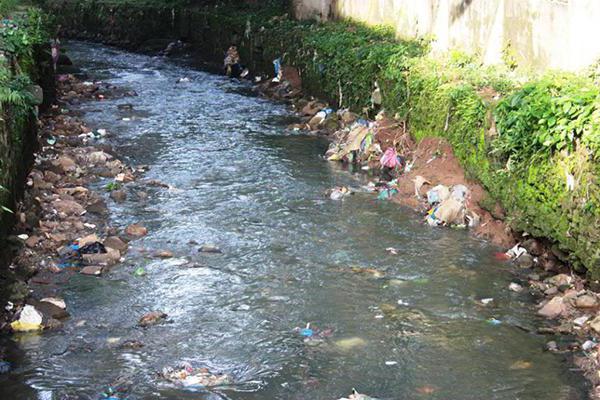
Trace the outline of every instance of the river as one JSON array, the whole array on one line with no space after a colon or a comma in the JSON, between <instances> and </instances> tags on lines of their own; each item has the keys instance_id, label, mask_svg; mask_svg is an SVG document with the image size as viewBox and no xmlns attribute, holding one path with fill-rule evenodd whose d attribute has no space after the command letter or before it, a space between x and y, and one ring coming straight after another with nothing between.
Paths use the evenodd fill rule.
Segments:
<instances>
[{"instance_id":1,"label":"river","mask_svg":"<svg viewBox=\"0 0 600 400\"><path fill-rule=\"evenodd\" d=\"M255 96L247 85L196 69L184 60L174 61L134 54L102 46L73 42L67 46L71 57L91 76L137 91L138 97L84 103L78 107L90 127L107 129L118 152L132 165L148 165L146 178L161 180L174 188L140 187L149 197L139 201L133 193L123 205L110 202L111 224L122 228L136 221L148 227L149 235L132 243L126 261L101 278L76 275L65 286L63 293L72 317L60 331L14 337L15 371L0 378L0 397L18 399L96 399L116 378L130 383L129 399L288 399L335 400L349 394L352 388L380 399L585 399L586 383L571 371L565 357L543 351L547 338L533 333L539 322L531 296L506 289L513 278L512 267L493 260L496 248L461 231L429 228L411 211L361 192L340 202L329 200L324 192L335 185L361 186L368 179L322 159L328 143L322 138L285 130L294 116L286 105ZM156 372L184 361L234 376L235 385L210 391L192 391L166 383ZM319 347L305 344L294 328L307 325L334 331ZM149 328L136 327L139 317L153 309L167 312L170 322ZM176 257L162 261L152 257L142 249L172 251ZM121 349L114 343L132 338L144 343L141 349ZM219 245L223 254L198 253L198 243ZM383 276L351 272L352 267L380 269ZM122 103L133 103L133 112L118 110ZM495 299L488 307L476 303L481 298ZM139 278L133 272L142 266L148 274ZM385 251L389 246L398 249L398 256ZM185 76L190 82L175 83Z\"/></svg>"}]
</instances>

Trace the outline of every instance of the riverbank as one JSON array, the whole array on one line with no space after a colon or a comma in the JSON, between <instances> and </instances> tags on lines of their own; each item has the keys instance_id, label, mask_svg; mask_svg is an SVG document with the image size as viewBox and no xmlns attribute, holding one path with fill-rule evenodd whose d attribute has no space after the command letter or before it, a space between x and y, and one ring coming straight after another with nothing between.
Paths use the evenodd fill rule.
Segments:
<instances>
[{"instance_id":1,"label":"riverbank","mask_svg":"<svg viewBox=\"0 0 600 400\"><path fill-rule=\"evenodd\" d=\"M0 37L2 56L0 64L0 235L0 271L2 283L0 294L0 300L4 305L15 294L23 289L19 286L22 279L18 272L8 268L13 255L13 250L18 239L8 237L17 218L17 205L22 197L27 174L33 162L33 156L37 146L37 116L44 111L52 101L54 94L54 82L49 51L47 27L45 16L36 8L7 8L8 4L2 4L3 19L0 25Z\"/></svg>"}]
</instances>

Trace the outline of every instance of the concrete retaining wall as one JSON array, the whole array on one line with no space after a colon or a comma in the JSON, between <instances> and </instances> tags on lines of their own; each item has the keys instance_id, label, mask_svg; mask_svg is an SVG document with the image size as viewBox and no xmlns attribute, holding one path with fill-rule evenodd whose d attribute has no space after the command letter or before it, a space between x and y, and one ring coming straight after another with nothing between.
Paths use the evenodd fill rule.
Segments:
<instances>
[{"instance_id":1,"label":"concrete retaining wall","mask_svg":"<svg viewBox=\"0 0 600 400\"><path fill-rule=\"evenodd\" d=\"M507 58L514 60L520 65L533 67L537 69L556 68L570 70L578 70L588 66L600 58L600 25L600 1L596 0L294 0L294 10L299 19L312 19L349 18L371 24L384 24L393 26L400 36L429 36L434 38L433 49L436 53L456 48L479 54L487 64L498 63Z\"/></svg>"}]
</instances>

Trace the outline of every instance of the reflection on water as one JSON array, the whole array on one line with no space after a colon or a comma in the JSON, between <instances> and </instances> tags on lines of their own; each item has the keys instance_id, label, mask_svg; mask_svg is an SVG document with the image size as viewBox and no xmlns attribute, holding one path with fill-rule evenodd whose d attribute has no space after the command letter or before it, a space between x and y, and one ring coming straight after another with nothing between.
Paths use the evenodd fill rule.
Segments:
<instances>
[{"instance_id":1,"label":"reflection on water","mask_svg":"<svg viewBox=\"0 0 600 400\"><path fill-rule=\"evenodd\" d=\"M411 212L360 193L342 202L331 202L323 193L339 183L357 185L357 177L321 159L328 143L321 139L285 131L291 115L285 106L252 96L237 83L173 63L98 46L74 43L69 46L71 53L90 73L135 90L139 97L82 105L89 125L115 133L114 143L132 164L149 164L148 178L167 182L173 190L131 184L131 191L142 190L149 194L147 201L132 200L112 207L112 224L121 227L141 220L151 234L133 244L126 262L101 279L76 276L66 285L64 294L73 316L62 332L16 337L11 356L18 368L0 381L2 398L96 398L116 379L130 383L130 399L338 399L353 389L385 399L583 399L584 382L568 373L562 357L543 352L544 337L529 333L535 324L529 295L509 292L510 272L491 257L495 249L458 231L429 229ZM157 378L156 372L181 360L233 375L238 385L212 392L191 392L172 387ZM307 324L334 331L320 346L307 346L293 328ZM135 327L139 317L146 312L159 309L169 314L171 322L147 329ZM176 257L167 261L150 258L139 248L172 250ZM218 244L224 254L198 253L195 243ZM126 101L134 104L135 119L123 122L124 112L116 107ZM145 343L142 349L121 349L115 343L134 339ZM494 297L491 306L479 306L476 299ZM149 275L136 278L132 272L142 265ZM385 252L387 246L399 249L398 256ZM492 317L503 322L496 326L485 322ZM174 83L183 76L190 77L190 83ZM376 275L364 268L382 271Z\"/></svg>"}]
</instances>

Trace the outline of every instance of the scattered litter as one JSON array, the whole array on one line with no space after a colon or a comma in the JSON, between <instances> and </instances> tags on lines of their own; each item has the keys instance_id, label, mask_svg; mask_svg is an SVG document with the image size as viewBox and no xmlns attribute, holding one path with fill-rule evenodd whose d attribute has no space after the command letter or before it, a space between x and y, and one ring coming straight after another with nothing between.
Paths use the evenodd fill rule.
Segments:
<instances>
[{"instance_id":1,"label":"scattered litter","mask_svg":"<svg viewBox=\"0 0 600 400\"><path fill-rule=\"evenodd\" d=\"M12 368L11 362L0 360L0 374L5 374L9 372Z\"/></svg>"},{"instance_id":2,"label":"scattered litter","mask_svg":"<svg viewBox=\"0 0 600 400\"><path fill-rule=\"evenodd\" d=\"M588 340L582 344L581 348L585 351L589 351L597 347L597 343L591 340Z\"/></svg>"},{"instance_id":3,"label":"scattered litter","mask_svg":"<svg viewBox=\"0 0 600 400\"><path fill-rule=\"evenodd\" d=\"M427 192L427 199L429 204L432 205L440 203L450 197L450 192L447 186L441 185L437 185Z\"/></svg>"},{"instance_id":4,"label":"scattered litter","mask_svg":"<svg viewBox=\"0 0 600 400\"><path fill-rule=\"evenodd\" d=\"M138 267L134 272L134 276L138 277L142 277L147 275L147 271L142 267Z\"/></svg>"},{"instance_id":5,"label":"scattered litter","mask_svg":"<svg viewBox=\"0 0 600 400\"><path fill-rule=\"evenodd\" d=\"M305 328L300 331L300 335L306 337L311 337L314 335L314 331L311 329L310 328L310 323L307 323L306 328Z\"/></svg>"},{"instance_id":6,"label":"scattered litter","mask_svg":"<svg viewBox=\"0 0 600 400\"><path fill-rule=\"evenodd\" d=\"M402 167L402 163L396 151L395 147L389 147L384 153L380 160L381 166L387 168L394 169L398 167Z\"/></svg>"},{"instance_id":7,"label":"scattered litter","mask_svg":"<svg viewBox=\"0 0 600 400\"><path fill-rule=\"evenodd\" d=\"M377 400L376 398L370 397L366 395L358 393L354 388L352 391L352 394L348 397L341 398L338 400Z\"/></svg>"},{"instance_id":8,"label":"scattered litter","mask_svg":"<svg viewBox=\"0 0 600 400\"><path fill-rule=\"evenodd\" d=\"M283 72L281 66L281 58L278 58L274 60L273 61L275 76L272 81L273 82L278 83L282 81L283 77Z\"/></svg>"},{"instance_id":9,"label":"scattered litter","mask_svg":"<svg viewBox=\"0 0 600 400\"><path fill-rule=\"evenodd\" d=\"M28 239L29 237L29 235L25 234L19 234L21 235L16 236L20 239L24 241Z\"/></svg>"},{"instance_id":10,"label":"scattered litter","mask_svg":"<svg viewBox=\"0 0 600 400\"><path fill-rule=\"evenodd\" d=\"M479 301L479 302L484 305L488 305L492 303L495 300L492 298L484 298Z\"/></svg>"},{"instance_id":11,"label":"scattered litter","mask_svg":"<svg viewBox=\"0 0 600 400\"><path fill-rule=\"evenodd\" d=\"M386 248L386 251L393 255L397 255L399 254L398 250L393 247L390 247Z\"/></svg>"},{"instance_id":12,"label":"scattered litter","mask_svg":"<svg viewBox=\"0 0 600 400\"><path fill-rule=\"evenodd\" d=\"M331 190L329 196L331 200L338 201L349 195L353 194L353 192L348 188L344 186L339 186L332 189Z\"/></svg>"},{"instance_id":13,"label":"scattered litter","mask_svg":"<svg viewBox=\"0 0 600 400\"><path fill-rule=\"evenodd\" d=\"M518 259L520 257L525 254L527 254L527 250L524 248L519 245L521 244L517 244L512 248L505 253L507 256L514 260Z\"/></svg>"},{"instance_id":14,"label":"scattered litter","mask_svg":"<svg viewBox=\"0 0 600 400\"><path fill-rule=\"evenodd\" d=\"M588 321L590 317L588 316L581 316L583 317L579 317L573 320L573 323L577 326L581 327L582 326Z\"/></svg>"},{"instance_id":15,"label":"scattered litter","mask_svg":"<svg viewBox=\"0 0 600 400\"><path fill-rule=\"evenodd\" d=\"M36 308L31 305L25 305L21 311L18 320L12 322L11 327L14 331L18 332L37 331L42 329L42 315Z\"/></svg>"},{"instance_id":16,"label":"scattered litter","mask_svg":"<svg viewBox=\"0 0 600 400\"><path fill-rule=\"evenodd\" d=\"M486 322L491 325L496 326L502 324L502 322L501 321L497 319L492 317L493 318L489 318Z\"/></svg>"},{"instance_id":17,"label":"scattered litter","mask_svg":"<svg viewBox=\"0 0 600 400\"><path fill-rule=\"evenodd\" d=\"M14 307L14 303L13 303L9 301L8 301L5 307L3 308L7 311L11 311Z\"/></svg>"},{"instance_id":18,"label":"scattered litter","mask_svg":"<svg viewBox=\"0 0 600 400\"><path fill-rule=\"evenodd\" d=\"M382 201L389 200L399 192L398 189L394 188L385 188L380 191L378 196L377 199Z\"/></svg>"},{"instance_id":19,"label":"scattered litter","mask_svg":"<svg viewBox=\"0 0 600 400\"><path fill-rule=\"evenodd\" d=\"M173 383L179 384L188 388L194 387L199 388L221 386L232 384L233 382L232 378L228 375L224 374L213 374L206 368L194 368L188 363L182 363L181 365L175 368L168 367L164 368L161 375L165 379Z\"/></svg>"},{"instance_id":20,"label":"scattered litter","mask_svg":"<svg viewBox=\"0 0 600 400\"><path fill-rule=\"evenodd\" d=\"M513 282L512 281L509 285L509 290L510 290L514 292L518 292L517 293L522 291L523 289L523 288L520 284Z\"/></svg>"},{"instance_id":21,"label":"scattered litter","mask_svg":"<svg viewBox=\"0 0 600 400\"><path fill-rule=\"evenodd\" d=\"M394 361L386 361L385 364L387 366L394 366L398 364L398 362Z\"/></svg>"},{"instance_id":22,"label":"scattered litter","mask_svg":"<svg viewBox=\"0 0 600 400\"><path fill-rule=\"evenodd\" d=\"M430 185L431 183L425 178L421 176L417 176L413 179L415 191L415 196L420 199L421 197L420 191L422 187L426 184Z\"/></svg>"},{"instance_id":23,"label":"scattered litter","mask_svg":"<svg viewBox=\"0 0 600 400\"><path fill-rule=\"evenodd\" d=\"M401 299L397 301L398 304L404 306L409 306L409 303Z\"/></svg>"}]
</instances>

